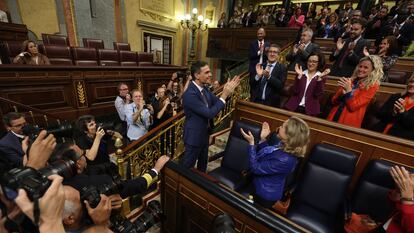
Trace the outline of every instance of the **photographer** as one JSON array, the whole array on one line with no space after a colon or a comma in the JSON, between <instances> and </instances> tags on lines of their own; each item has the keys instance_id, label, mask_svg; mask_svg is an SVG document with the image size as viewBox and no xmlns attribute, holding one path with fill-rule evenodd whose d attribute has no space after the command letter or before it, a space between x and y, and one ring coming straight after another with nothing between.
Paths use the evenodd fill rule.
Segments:
<instances>
[{"instance_id":1,"label":"photographer","mask_svg":"<svg viewBox=\"0 0 414 233\"><path fill-rule=\"evenodd\" d=\"M140 177L128 180L114 180L110 175L87 175L83 173L85 169L86 165L85 157L82 150L77 145L69 143L61 144L53 155L53 159L68 159L75 161L77 169L77 175L69 179L65 179L64 184L72 187L78 191L71 194L75 193L74 198L68 198L72 204L65 205L64 220L65 228L73 230L79 230L85 223L82 222L83 219L80 206L80 197L79 192L92 186L97 187L109 186L113 187L115 182L118 189L116 193L121 197L124 198L142 193L144 193L151 184L156 181L159 173L169 159L166 155L160 157L155 164L154 168L147 173ZM111 201L111 208L118 208L120 204L120 198L115 195L112 195L108 197ZM98 221L91 216L90 216L96 225ZM65 217L66 219L72 221L65 221ZM102 201L101 197L100 204Z\"/></svg>"},{"instance_id":2,"label":"photographer","mask_svg":"<svg viewBox=\"0 0 414 233\"><path fill-rule=\"evenodd\" d=\"M85 115L78 118L76 125L81 135L75 138L76 144L85 151L85 156L87 161L88 167L87 173L91 175L96 174L117 173L116 167L112 165L109 158L109 154L107 148L107 143L111 136L117 137L122 139L122 136L117 132L110 130L106 130L102 128L97 126L94 116L90 115ZM115 171L113 170L115 167Z\"/></svg>"},{"instance_id":3,"label":"photographer","mask_svg":"<svg viewBox=\"0 0 414 233\"><path fill-rule=\"evenodd\" d=\"M187 77L185 72L176 72L172 74L171 79L168 84L167 87L167 92L169 89L170 93L171 91L172 97L177 97L181 99L184 87L183 86L183 78Z\"/></svg>"}]
</instances>

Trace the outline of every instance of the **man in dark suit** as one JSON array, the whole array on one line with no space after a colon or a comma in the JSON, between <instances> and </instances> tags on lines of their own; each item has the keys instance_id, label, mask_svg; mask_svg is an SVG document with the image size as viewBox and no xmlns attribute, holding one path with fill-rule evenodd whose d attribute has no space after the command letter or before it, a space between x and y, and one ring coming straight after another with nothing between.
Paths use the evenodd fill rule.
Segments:
<instances>
[{"instance_id":1,"label":"man in dark suit","mask_svg":"<svg viewBox=\"0 0 414 233\"><path fill-rule=\"evenodd\" d=\"M244 14L242 19L242 23L244 27L252 27L253 25L256 21L256 14L253 10L253 6L251 3L249 6L249 11Z\"/></svg>"},{"instance_id":2,"label":"man in dark suit","mask_svg":"<svg viewBox=\"0 0 414 233\"><path fill-rule=\"evenodd\" d=\"M352 19L351 22L351 29L349 33L349 38L345 40L339 38L336 44L336 48L334 52L330 57L330 60L334 62L331 69L332 71L332 76L349 77L351 76L360 59L364 56L363 51L365 46L368 50L370 43L362 37L362 33L364 32L366 23L364 19Z\"/></svg>"},{"instance_id":3,"label":"man in dark suit","mask_svg":"<svg viewBox=\"0 0 414 233\"><path fill-rule=\"evenodd\" d=\"M3 122L8 132L4 137L0 139L0 156L4 156L6 160L8 160L12 167L17 167L23 165L23 159L24 153L21 142L22 142L25 136L23 134L23 126L26 125L26 121L23 115L19 113L13 112L9 112L3 116Z\"/></svg>"},{"instance_id":4,"label":"man in dark suit","mask_svg":"<svg viewBox=\"0 0 414 233\"><path fill-rule=\"evenodd\" d=\"M211 93L205 85L210 84L212 75L208 65L206 62L198 61L191 66L191 74L193 79L186 90L183 95L183 106L186 119L184 125L184 137L185 151L183 157L180 162L184 167L193 168L197 160L197 169L205 173L207 167L208 151L208 146L209 132L212 128L212 119L224 108L226 98L233 93L234 89L239 85L240 79L237 75L225 84L220 99Z\"/></svg>"},{"instance_id":5,"label":"man in dark suit","mask_svg":"<svg viewBox=\"0 0 414 233\"><path fill-rule=\"evenodd\" d=\"M281 50L279 46L275 44L271 44L267 52L268 58L267 64L256 64L256 74L254 80L253 86L254 90L254 94L252 99L254 102L264 104L270 106L276 107L280 107L280 94L284 86L287 76L287 70L285 66L277 61L279 58L279 54Z\"/></svg>"},{"instance_id":6,"label":"man in dark suit","mask_svg":"<svg viewBox=\"0 0 414 233\"><path fill-rule=\"evenodd\" d=\"M286 14L286 10L285 8L281 8L281 9L277 15L276 14L275 22L275 26L278 27L286 27L289 20L289 16Z\"/></svg>"},{"instance_id":7,"label":"man in dark suit","mask_svg":"<svg viewBox=\"0 0 414 233\"><path fill-rule=\"evenodd\" d=\"M388 29L388 34L390 35L394 35L397 39L398 46L399 52L398 50L400 56L401 55L403 46L407 46L411 43L414 38L414 25L409 19L408 21L409 14L407 13L399 13L397 17L394 24L391 24Z\"/></svg>"},{"instance_id":8,"label":"man in dark suit","mask_svg":"<svg viewBox=\"0 0 414 233\"><path fill-rule=\"evenodd\" d=\"M319 51L319 46L316 44L311 42L313 36L313 32L311 28L305 28L302 33L300 40L298 44L294 45L292 51L288 54L287 54L286 58L290 63L288 67L288 70L292 71L295 69L295 65L298 64L304 69L306 69L307 61L309 54Z\"/></svg>"},{"instance_id":9,"label":"man in dark suit","mask_svg":"<svg viewBox=\"0 0 414 233\"><path fill-rule=\"evenodd\" d=\"M269 47L270 43L270 42L265 40L265 38L266 34L264 29L263 28L259 28L257 32L257 37L258 39L251 42L249 48L249 71L250 77L249 84L250 82L251 92L253 89L252 90L252 85L254 82L254 78L256 74L256 66L258 63L262 64L266 62L267 61L267 57L265 52L267 47Z\"/></svg>"}]
</instances>

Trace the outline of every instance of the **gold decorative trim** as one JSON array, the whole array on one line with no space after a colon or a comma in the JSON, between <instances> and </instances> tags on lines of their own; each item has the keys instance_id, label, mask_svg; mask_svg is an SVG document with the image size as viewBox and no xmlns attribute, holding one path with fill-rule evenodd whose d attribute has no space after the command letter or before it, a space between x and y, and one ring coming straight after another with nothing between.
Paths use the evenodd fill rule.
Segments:
<instances>
[{"instance_id":1,"label":"gold decorative trim","mask_svg":"<svg viewBox=\"0 0 414 233\"><path fill-rule=\"evenodd\" d=\"M137 89L141 91L142 91L142 81L140 80L138 80L137 85Z\"/></svg>"},{"instance_id":2,"label":"gold decorative trim","mask_svg":"<svg viewBox=\"0 0 414 233\"><path fill-rule=\"evenodd\" d=\"M173 20L173 19L168 17L157 14L147 10L141 9L143 8L140 8L140 12L144 14L145 16L149 16L154 20L162 22L172 22Z\"/></svg>"},{"instance_id":3,"label":"gold decorative trim","mask_svg":"<svg viewBox=\"0 0 414 233\"><path fill-rule=\"evenodd\" d=\"M83 106L86 104L86 93L85 93L83 85L81 81L78 81L76 85L77 94L78 96L78 100L80 105Z\"/></svg>"}]
</instances>

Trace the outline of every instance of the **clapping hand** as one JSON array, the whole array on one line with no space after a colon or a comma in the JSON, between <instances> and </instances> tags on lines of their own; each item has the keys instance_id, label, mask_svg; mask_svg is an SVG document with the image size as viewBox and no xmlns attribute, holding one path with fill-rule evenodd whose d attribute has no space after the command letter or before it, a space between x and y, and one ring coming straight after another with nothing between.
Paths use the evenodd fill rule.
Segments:
<instances>
[{"instance_id":1,"label":"clapping hand","mask_svg":"<svg viewBox=\"0 0 414 233\"><path fill-rule=\"evenodd\" d=\"M365 56L369 56L370 54L366 46L365 46L363 50L364 57Z\"/></svg>"},{"instance_id":2,"label":"clapping hand","mask_svg":"<svg viewBox=\"0 0 414 233\"><path fill-rule=\"evenodd\" d=\"M318 78L318 81L322 80L322 78L326 77L330 72L331 70L328 68L324 70Z\"/></svg>"},{"instance_id":3,"label":"clapping hand","mask_svg":"<svg viewBox=\"0 0 414 233\"><path fill-rule=\"evenodd\" d=\"M246 133L241 127L240 130L242 135L249 144L250 145L254 145L254 137L251 132L252 131L248 131L248 133Z\"/></svg>"},{"instance_id":4,"label":"clapping hand","mask_svg":"<svg viewBox=\"0 0 414 233\"><path fill-rule=\"evenodd\" d=\"M237 88L240 83L240 77L241 76L237 75L232 78L234 79L229 79L225 85L224 84L222 95L221 93L221 98L225 99L234 92L235 88Z\"/></svg>"},{"instance_id":5,"label":"clapping hand","mask_svg":"<svg viewBox=\"0 0 414 233\"><path fill-rule=\"evenodd\" d=\"M399 98L396 102L395 100L394 107L394 111L397 115L397 113L400 114L404 112L405 110L405 100L401 98Z\"/></svg>"},{"instance_id":6,"label":"clapping hand","mask_svg":"<svg viewBox=\"0 0 414 233\"><path fill-rule=\"evenodd\" d=\"M336 44L336 50L339 51L343 48L345 43L342 38L338 38L338 40Z\"/></svg>"},{"instance_id":7,"label":"clapping hand","mask_svg":"<svg viewBox=\"0 0 414 233\"><path fill-rule=\"evenodd\" d=\"M269 135L271 131L270 132L270 127L268 123L267 122L263 122L260 136L261 140L261 141L265 141L268 136Z\"/></svg>"},{"instance_id":8,"label":"clapping hand","mask_svg":"<svg viewBox=\"0 0 414 233\"><path fill-rule=\"evenodd\" d=\"M392 177L400 192L401 196L401 198L409 199L413 197L414 185L414 177L403 167L395 166L390 169L391 178Z\"/></svg>"},{"instance_id":9,"label":"clapping hand","mask_svg":"<svg viewBox=\"0 0 414 233\"><path fill-rule=\"evenodd\" d=\"M261 64L259 63L257 64L256 65L256 73L258 77L262 77L263 76L263 72L264 70Z\"/></svg>"},{"instance_id":10,"label":"clapping hand","mask_svg":"<svg viewBox=\"0 0 414 233\"><path fill-rule=\"evenodd\" d=\"M295 66L295 71L297 74L299 79L302 77L303 73L302 67L297 63Z\"/></svg>"},{"instance_id":11,"label":"clapping hand","mask_svg":"<svg viewBox=\"0 0 414 233\"><path fill-rule=\"evenodd\" d=\"M343 77L338 81L338 85L343 88L343 94L345 94L352 91L352 80L351 78L347 78Z\"/></svg>"}]
</instances>

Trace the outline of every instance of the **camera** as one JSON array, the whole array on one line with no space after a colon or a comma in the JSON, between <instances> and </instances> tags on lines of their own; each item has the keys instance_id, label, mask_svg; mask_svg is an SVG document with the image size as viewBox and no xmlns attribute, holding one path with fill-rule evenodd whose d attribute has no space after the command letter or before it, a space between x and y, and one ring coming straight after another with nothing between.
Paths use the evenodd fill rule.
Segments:
<instances>
[{"instance_id":1,"label":"camera","mask_svg":"<svg viewBox=\"0 0 414 233\"><path fill-rule=\"evenodd\" d=\"M46 167L39 170L34 169L29 167L23 168L15 168L5 173L1 178L1 185L3 189L3 192L9 200L13 200L17 197L18 193L18 189L23 189L26 191L29 198L31 200L37 199L43 196L46 191L50 186L51 182L47 177L53 174L57 174L61 176L65 179L70 178L77 174L76 165L74 161L70 160L57 160Z\"/></svg>"},{"instance_id":2,"label":"camera","mask_svg":"<svg viewBox=\"0 0 414 233\"><path fill-rule=\"evenodd\" d=\"M63 123L64 124L49 127L44 129L36 125L27 124L22 128L23 132L23 134L29 137L30 141L34 141L37 137L40 132L40 131L45 130L47 131L47 134L52 134L57 138L71 138L73 134L73 128L71 124L67 122Z\"/></svg>"},{"instance_id":3,"label":"camera","mask_svg":"<svg viewBox=\"0 0 414 233\"><path fill-rule=\"evenodd\" d=\"M148 203L148 208L139 216L135 222L132 222L127 219L123 217L116 211L112 212L110 219L111 224L111 228L114 232L119 233L139 233L146 232L151 226L160 221L162 215L161 206L160 202L156 201L152 201ZM98 186L100 187L92 186L84 187L80 192L80 196L81 200L87 200L91 207L94 208L98 205L101 199L99 194L111 195L117 193L122 187L119 180L112 182L114 183Z\"/></svg>"},{"instance_id":4,"label":"camera","mask_svg":"<svg viewBox=\"0 0 414 233\"><path fill-rule=\"evenodd\" d=\"M111 130L115 129L114 128L114 123L112 122L106 122L104 123L99 123L95 124L97 125L97 129L98 128L104 129L104 131Z\"/></svg>"},{"instance_id":5,"label":"camera","mask_svg":"<svg viewBox=\"0 0 414 233\"><path fill-rule=\"evenodd\" d=\"M101 199L99 194L111 195L117 193L122 187L120 183L120 180L115 179L111 184L105 184L98 186L100 187L93 186L89 186L83 187L81 191L80 192L80 196L81 200L87 200L89 204L92 208L96 208L96 207L99 203Z\"/></svg>"}]
</instances>

